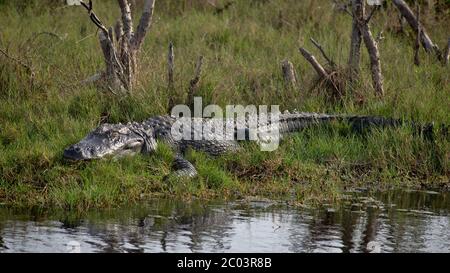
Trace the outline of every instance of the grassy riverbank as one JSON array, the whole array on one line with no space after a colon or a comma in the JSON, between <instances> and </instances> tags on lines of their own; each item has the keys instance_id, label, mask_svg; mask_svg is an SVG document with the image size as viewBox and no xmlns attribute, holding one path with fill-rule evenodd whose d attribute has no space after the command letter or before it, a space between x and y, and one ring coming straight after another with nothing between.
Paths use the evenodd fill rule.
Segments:
<instances>
[{"instance_id":1,"label":"grassy riverbank","mask_svg":"<svg viewBox=\"0 0 450 273\"><path fill-rule=\"evenodd\" d=\"M93 86L76 84L104 67L95 28L82 8L74 7L48 9L37 3L34 7L0 3L0 48L15 60L9 59L0 54L0 203L15 206L53 205L58 207L83 209L91 207L116 206L157 195L206 198L215 197L264 196L271 198L285 198L302 203L333 202L340 199L344 190L349 187L383 188L392 186L449 188L449 140L439 136L433 144L412 135L408 128L390 131L377 131L366 137L349 134L344 127L318 129L298 134L284 142L278 150L272 153L260 152L257 146L248 145L246 153L215 158L192 152L187 155L201 174L193 180L163 182L162 178L169 173L172 155L168 148L161 146L153 156L70 164L62 160L63 149L79 140L102 121L115 122L140 121L152 115L165 113L169 97L166 76L167 46L172 40L175 48L175 83L178 97L184 96L193 74L197 57L203 54L205 63L198 91L205 104L279 104L281 109L296 109L307 111L380 115L450 125L450 67L444 67L421 49L421 66L413 66L413 37L405 24L405 33L397 33L398 24L394 7L376 14L371 24L375 35L383 30L384 39L379 43L386 93L382 99L374 97L371 83L367 52L363 48L362 63L362 80L349 88L341 103L331 103L325 90L317 85L315 73L298 52L298 46L303 45L319 56L309 41L309 37L315 37L339 66L345 67L348 58L351 23L350 16L332 10L331 1L322 0L238 1L220 14L205 1L173 1L157 1L153 25L140 54L141 66L138 86L132 96L123 98L100 92ZM433 10L424 9L424 24L433 40L442 47L447 42L450 19L448 9L436 19ZM120 14L115 1L94 1L96 12L106 25L113 25ZM294 63L300 85L297 90L284 89L280 63L285 57ZM17 59L29 69L18 64Z\"/></svg>"}]
</instances>

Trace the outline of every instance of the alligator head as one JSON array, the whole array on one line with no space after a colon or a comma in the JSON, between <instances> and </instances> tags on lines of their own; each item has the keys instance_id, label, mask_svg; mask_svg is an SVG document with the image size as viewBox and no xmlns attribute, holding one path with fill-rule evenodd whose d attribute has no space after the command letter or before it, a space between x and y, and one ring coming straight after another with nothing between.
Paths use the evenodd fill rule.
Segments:
<instances>
[{"instance_id":1,"label":"alligator head","mask_svg":"<svg viewBox=\"0 0 450 273\"><path fill-rule=\"evenodd\" d=\"M96 159L109 156L114 157L118 157L128 155L133 155L141 152L148 153L156 149L156 143L153 132L153 129L146 129L141 127L135 123L130 123L126 124L104 124L99 127L90 133L83 139L79 142L65 149L63 157L73 161Z\"/></svg>"}]
</instances>

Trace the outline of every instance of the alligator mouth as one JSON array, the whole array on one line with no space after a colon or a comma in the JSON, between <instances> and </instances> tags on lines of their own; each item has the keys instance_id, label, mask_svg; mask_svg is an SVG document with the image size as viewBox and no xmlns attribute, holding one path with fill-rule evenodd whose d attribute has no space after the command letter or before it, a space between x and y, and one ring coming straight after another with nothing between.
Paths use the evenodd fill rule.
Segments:
<instances>
[{"instance_id":1,"label":"alligator mouth","mask_svg":"<svg viewBox=\"0 0 450 273\"><path fill-rule=\"evenodd\" d=\"M102 154L104 155L96 155L93 148L80 148L79 145L73 145L65 149L63 154L63 158L69 161L87 161L104 158L110 158L121 157L130 155L134 155L140 152L142 148L142 141L138 141L133 143L129 144L125 147L115 152L107 153Z\"/></svg>"},{"instance_id":2,"label":"alligator mouth","mask_svg":"<svg viewBox=\"0 0 450 273\"><path fill-rule=\"evenodd\" d=\"M66 149L65 149L63 154L63 158L69 161L86 161L91 160L96 158L86 156L84 151L80 148L76 146L71 146Z\"/></svg>"},{"instance_id":3,"label":"alligator mouth","mask_svg":"<svg viewBox=\"0 0 450 273\"><path fill-rule=\"evenodd\" d=\"M99 157L94 155L93 153L93 149L88 147L86 147L80 148L80 146L76 144L69 147L65 149L63 155L64 159L66 159L70 161L85 161L89 160L98 159Z\"/></svg>"}]
</instances>

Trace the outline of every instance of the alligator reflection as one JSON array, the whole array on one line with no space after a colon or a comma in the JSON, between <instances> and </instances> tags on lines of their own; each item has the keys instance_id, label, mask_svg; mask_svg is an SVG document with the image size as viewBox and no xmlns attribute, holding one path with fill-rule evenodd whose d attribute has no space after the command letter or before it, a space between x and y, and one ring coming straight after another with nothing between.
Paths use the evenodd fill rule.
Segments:
<instances>
[{"instance_id":1,"label":"alligator reflection","mask_svg":"<svg viewBox=\"0 0 450 273\"><path fill-rule=\"evenodd\" d=\"M450 252L450 202L447 194L439 194L431 192L390 192L367 197L352 193L353 197L339 208L326 208L318 210L298 209L268 201L236 202L225 203L219 202L202 203L197 201L188 203L169 200L154 200L145 205L126 209L91 212L81 216L65 212L31 211L25 213L0 208L0 252L65 252L68 241L79 241L82 252L259 252L367 252L368 242L376 242L381 248L381 252Z\"/></svg>"}]
</instances>

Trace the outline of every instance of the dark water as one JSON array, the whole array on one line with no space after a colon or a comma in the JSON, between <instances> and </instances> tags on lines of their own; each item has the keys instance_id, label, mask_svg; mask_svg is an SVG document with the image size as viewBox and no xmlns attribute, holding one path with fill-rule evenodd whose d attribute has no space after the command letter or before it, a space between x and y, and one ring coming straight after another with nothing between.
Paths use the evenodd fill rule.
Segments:
<instances>
[{"instance_id":1,"label":"dark water","mask_svg":"<svg viewBox=\"0 0 450 273\"><path fill-rule=\"evenodd\" d=\"M76 249L86 252L367 252L367 244L372 241L383 252L450 252L450 195L431 192L391 192L365 197L361 194L352 193L352 200L337 208L311 209L294 208L283 203L262 200L227 202L193 202L187 203L168 200L153 200L142 206L124 209L92 212L79 216L60 211L50 213L35 211L24 213L0 208L0 252L68 252L68 246L75 241Z\"/></svg>"}]
</instances>

